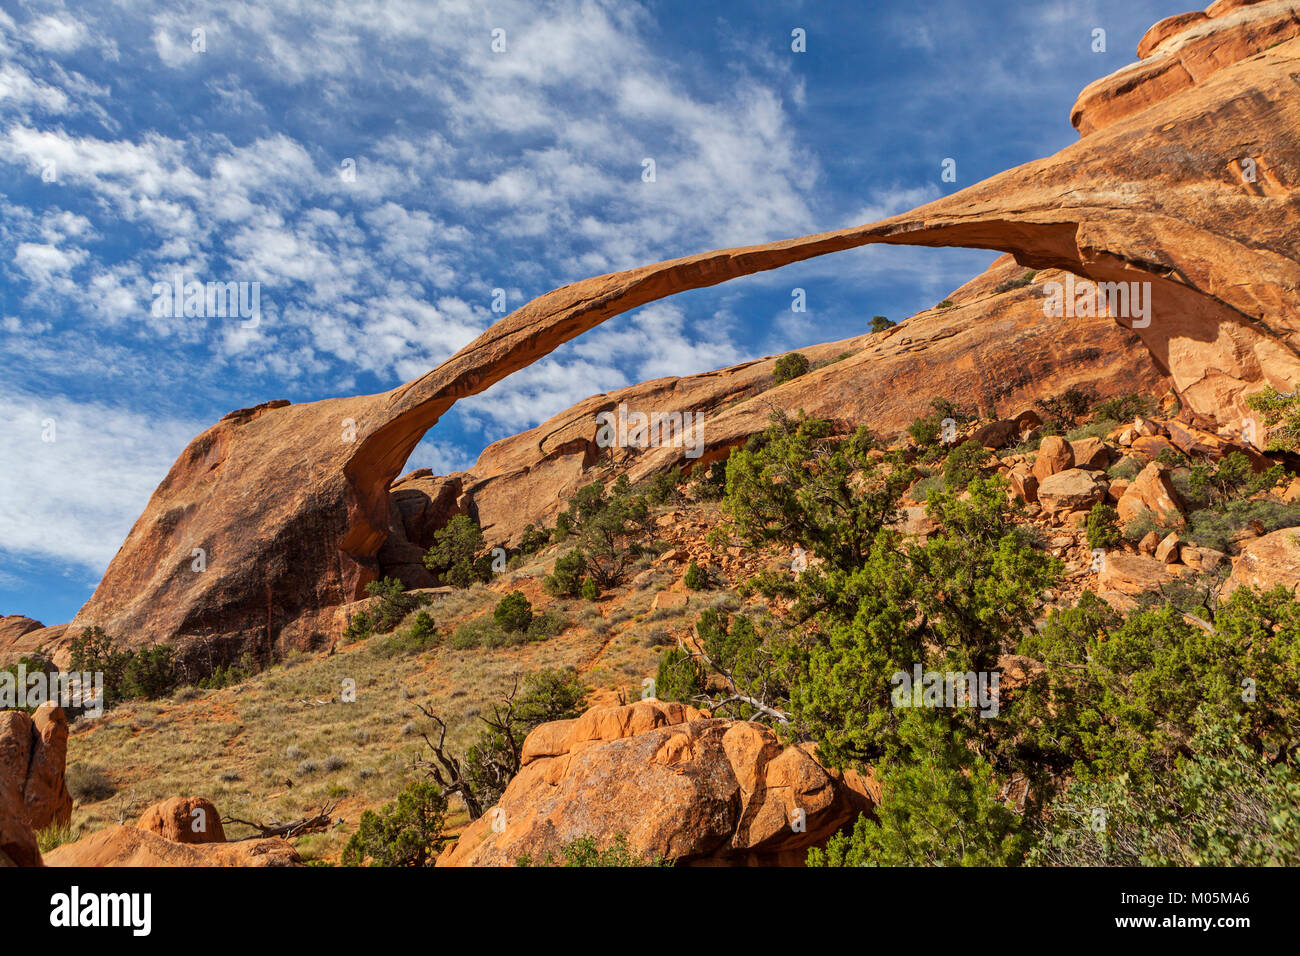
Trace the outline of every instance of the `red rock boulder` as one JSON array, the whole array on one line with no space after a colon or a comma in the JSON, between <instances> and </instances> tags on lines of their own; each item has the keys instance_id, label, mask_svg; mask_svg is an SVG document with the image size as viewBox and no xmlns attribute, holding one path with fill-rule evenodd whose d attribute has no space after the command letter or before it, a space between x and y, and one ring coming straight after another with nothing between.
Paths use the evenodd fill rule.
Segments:
<instances>
[{"instance_id":1,"label":"red rock boulder","mask_svg":"<svg viewBox=\"0 0 1300 956\"><path fill-rule=\"evenodd\" d=\"M226 838L217 808L211 801L201 797L174 797L149 807L137 823L138 828L152 832L172 842L191 844L224 843Z\"/></svg>"},{"instance_id":2,"label":"red rock boulder","mask_svg":"<svg viewBox=\"0 0 1300 956\"><path fill-rule=\"evenodd\" d=\"M835 774L822 767L808 746L783 748L769 728L752 722L710 718L682 704L648 700L629 705L593 708L577 719L543 724L525 741L522 767L495 808L471 824L437 861L440 866L510 866L524 853L536 860L559 856L562 846L587 835L606 841L621 833L636 854L661 856L678 862L732 865L802 862L808 847L819 844L876 804L872 786L856 774Z\"/></svg>"}]
</instances>

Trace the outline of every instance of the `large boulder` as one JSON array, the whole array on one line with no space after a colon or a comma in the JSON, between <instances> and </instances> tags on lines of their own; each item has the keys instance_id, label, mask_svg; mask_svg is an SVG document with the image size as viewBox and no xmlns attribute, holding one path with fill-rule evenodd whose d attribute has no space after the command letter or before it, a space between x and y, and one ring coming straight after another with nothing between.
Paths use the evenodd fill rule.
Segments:
<instances>
[{"instance_id":1,"label":"large boulder","mask_svg":"<svg viewBox=\"0 0 1300 956\"><path fill-rule=\"evenodd\" d=\"M68 724L61 708L47 704L37 708L32 716L20 711L0 711L0 851L18 866L34 866L41 863L34 833L54 824L67 824L71 818L72 804L64 779Z\"/></svg>"},{"instance_id":2,"label":"large boulder","mask_svg":"<svg viewBox=\"0 0 1300 956\"><path fill-rule=\"evenodd\" d=\"M808 847L816 845L872 807L878 794L857 774L836 774L821 766L808 746L783 748L771 730L757 723L708 717L685 705L649 700L629 705L593 708L577 719L543 724L524 741L522 767L495 808L471 824L438 860L438 866L510 866L523 854L541 861L577 838L592 836L605 842L622 833L634 853L661 856L680 862L736 865L801 862Z\"/></svg>"},{"instance_id":3,"label":"large boulder","mask_svg":"<svg viewBox=\"0 0 1300 956\"><path fill-rule=\"evenodd\" d=\"M1037 489L1037 499L1047 514L1086 510L1105 499L1107 484L1099 475L1079 468L1071 468L1050 475L1041 481Z\"/></svg>"},{"instance_id":4,"label":"large boulder","mask_svg":"<svg viewBox=\"0 0 1300 956\"><path fill-rule=\"evenodd\" d=\"M218 810L210 800L200 797L174 797L156 804L147 809L136 824L138 828L152 832L172 842L191 844L224 843L226 838Z\"/></svg>"},{"instance_id":5,"label":"large boulder","mask_svg":"<svg viewBox=\"0 0 1300 956\"><path fill-rule=\"evenodd\" d=\"M971 435L969 440L973 441L984 447L999 449L1019 438L1020 430L1020 422L1016 419L1003 419L986 423L975 430Z\"/></svg>"},{"instance_id":6,"label":"large boulder","mask_svg":"<svg viewBox=\"0 0 1300 956\"><path fill-rule=\"evenodd\" d=\"M1300 527L1290 527L1271 532L1248 542L1233 560L1232 572L1224 583L1221 593L1225 598L1242 585L1261 590L1270 590L1279 585L1293 592L1300 586Z\"/></svg>"},{"instance_id":7,"label":"large boulder","mask_svg":"<svg viewBox=\"0 0 1300 956\"><path fill-rule=\"evenodd\" d=\"M1075 462L1070 442L1062 437L1053 435L1043 438L1033 465L1033 475L1037 478L1040 488L1048 477L1074 467Z\"/></svg>"},{"instance_id":8,"label":"large boulder","mask_svg":"<svg viewBox=\"0 0 1300 956\"><path fill-rule=\"evenodd\" d=\"M1152 557L1115 550L1104 555L1097 582L1099 594L1104 597L1106 592L1116 592L1123 595L1133 596L1159 591L1161 586L1177 577L1189 575L1193 570L1181 565L1172 565Z\"/></svg>"},{"instance_id":9,"label":"large boulder","mask_svg":"<svg viewBox=\"0 0 1300 956\"><path fill-rule=\"evenodd\" d=\"M1161 463L1153 461L1146 465L1127 487L1117 503L1116 508L1119 521L1126 524L1144 515L1150 515L1162 525L1180 527L1185 525L1184 502L1174 485L1168 468Z\"/></svg>"},{"instance_id":10,"label":"large boulder","mask_svg":"<svg viewBox=\"0 0 1300 956\"><path fill-rule=\"evenodd\" d=\"M1104 470L1112 463L1116 456L1115 450L1103 440L1095 437L1072 440L1070 444L1075 467L1096 471Z\"/></svg>"}]
</instances>

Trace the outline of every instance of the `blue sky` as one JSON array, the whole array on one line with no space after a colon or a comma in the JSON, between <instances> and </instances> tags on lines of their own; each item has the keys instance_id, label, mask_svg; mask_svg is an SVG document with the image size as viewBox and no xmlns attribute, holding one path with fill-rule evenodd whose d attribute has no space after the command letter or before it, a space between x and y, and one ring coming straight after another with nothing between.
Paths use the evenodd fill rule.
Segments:
<instances>
[{"instance_id":1,"label":"blue sky","mask_svg":"<svg viewBox=\"0 0 1300 956\"><path fill-rule=\"evenodd\" d=\"M493 322L493 289L504 289L509 310L567 281L675 256L858 224L904 210L1076 141L1067 112L1083 85L1129 62L1149 25L1186 7L1156 0L752 3L436 2L11 3L0 2L0 589L0 610L60 623L75 615L165 471L189 439L229 410L279 397L297 402L388 389L433 367ZM898 319L931 305L994 259L990 252L873 247L682 295L619 317L455 409L428 435L409 463L443 472L465 468L488 442L527 428L586 396L657 376L699 372L788 348L862 333L874 313ZM261 319L156 315L154 283L185 280L259 283ZM806 289L808 312L791 313L791 288ZM956 159L957 183L940 181L943 159ZM806 31L806 53L791 51L793 29ZM1105 29L1106 52L1092 51L1094 29ZM655 160L655 182L643 181L644 159ZM504 30L504 51L493 50L493 30Z\"/></svg>"}]
</instances>

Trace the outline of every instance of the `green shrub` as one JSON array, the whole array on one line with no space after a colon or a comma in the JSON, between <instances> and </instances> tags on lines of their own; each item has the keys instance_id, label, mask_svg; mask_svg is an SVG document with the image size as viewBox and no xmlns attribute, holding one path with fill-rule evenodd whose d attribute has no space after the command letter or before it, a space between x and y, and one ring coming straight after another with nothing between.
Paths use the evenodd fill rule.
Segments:
<instances>
[{"instance_id":1,"label":"green shrub","mask_svg":"<svg viewBox=\"0 0 1300 956\"><path fill-rule=\"evenodd\" d=\"M1138 543L1150 533L1154 531L1161 539L1173 531L1181 530L1174 524L1166 524L1160 521L1158 516L1150 510L1145 510L1122 525L1121 530L1124 539L1132 543Z\"/></svg>"},{"instance_id":2,"label":"green shrub","mask_svg":"<svg viewBox=\"0 0 1300 956\"><path fill-rule=\"evenodd\" d=\"M809 360L801 352L791 352L776 360L773 367L774 382L778 385L806 374L810 368Z\"/></svg>"},{"instance_id":3,"label":"green shrub","mask_svg":"<svg viewBox=\"0 0 1300 956\"><path fill-rule=\"evenodd\" d=\"M872 317L870 329L870 333L878 333L884 331L897 325L897 323L882 315Z\"/></svg>"},{"instance_id":4,"label":"green shrub","mask_svg":"<svg viewBox=\"0 0 1300 956\"><path fill-rule=\"evenodd\" d=\"M406 591L405 587L400 580L388 577L366 584L366 591L369 596L378 599L371 613L374 633L385 633L390 631L419 605L418 596Z\"/></svg>"},{"instance_id":5,"label":"green shrub","mask_svg":"<svg viewBox=\"0 0 1300 956\"><path fill-rule=\"evenodd\" d=\"M479 715L485 727L477 740L466 753L462 769L475 803L483 809L497 803L509 782L519 771L522 761L522 746L530 731L544 723L576 717L583 711L589 691L574 668L552 669L548 668L527 675L519 686L500 705L494 705L490 716Z\"/></svg>"},{"instance_id":6,"label":"green shrub","mask_svg":"<svg viewBox=\"0 0 1300 956\"><path fill-rule=\"evenodd\" d=\"M1096 418L1090 423L1076 427L1068 431L1065 436L1069 441L1073 442L1089 438L1103 439L1121 423L1105 417Z\"/></svg>"},{"instance_id":7,"label":"green shrub","mask_svg":"<svg viewBox=\"0 0 1300 956\"><path fill-rule=\"evenodd\" d=\"M943 481L945 487L951 489L964 490L970 482L981 474L982 469L993 457L990 452L977 442L971 440L954 447L949 453L945 462Z\"/></svg>"},{"instance_id":8,"label":"green shrub","mask_svg":"<svg viewBox=\"0 0 1300 956\"><path fill-rule=\"evenodd\" d=\"M544 528L535 528L533 524L529 523L525 527L522 533L519 547L522 554L532 554L538 552L550 542L551 536L551 531Z\"/></svg>"},{"instance_id":9,"label":"green shrub","mask_svg":"<svg viewBox=\"0 0 1300 956\"><path fill-rule=\"evenodd\" d=\"M141 697L151 699L168 695L179 683L173 647L161 644L136 650L121 649L98 625L84 629L70 644L69 672L103 673L104 706L112 706L124 700Z\"/></svg>"},{"instance_id":10,"label":"green shrub","mask_svg":"<svg viewBox=\"0 0 1300 956\"><path fill-rule=\"evenodd\" d=\"M552 574L544 578L544 587L551 595L571 597L580 595L583 582L587 577L587 564L585 556L581 550L575 548L556 559Z\"/></svg>"},{"instance_id":11,"label":"green shrub","mask_svg":"<svg viewBox=\"0 0 1300 956\"><path fill-rule=\"evenodd\" d=\"M443 834L448 800L437 786L424 780L408 784L399 794L396 801L386 805L378 812L367 810L362 815L359 826L344 848L341 862L346 866L364 866L403 867L432 866L447 839Z\"/></svg>"},{"instance_id":12,"label":"green shrub","mask_svg":"<svg viewBox=\"0 0 1300 956\"><path fill-rule=\"evenodd\" d=\"M169 695L179 682L175 662L174 649L167 645L155 645L129 653L123 676L123 696L155 699Z\"/></svg>"},{"instance_id":13,"label":"green shrub","mask_svg":"<svg viewBox=\"0 0 1300 956\"><path fill-rule=\"evenodd\" d=\"M1277 464L1256 475L1249 457L1241 452L1233 451L1216 462L1204 462L1191 465L1187 481L1188 493L1195 501L1207 504L1219 504L1233 499L1250 496L1263 491L1269 491L1287 479L1287 475L1282 465Z\"/></svg>"},{"instance_id":14,"label":"green shrub","mask_svg":"<svg viewBox=\"0 0 1300 956\"><path fill-rule=\"evenodd\" d=\"M103 768L97 765L77 762L69 764L65 774L65 783L70 794L79 803L92 803L106 799L114 795L117 790L111 779Z\"/></svg>"},{"instance_id":15,"label":"green shrub","mask_svg":"<svg viewBox=\"0 0 1300 956\"><path fill-rule=\"evenodd\" d=\"M653 855L637 855L630 848L626 836L620 833L615 836L613 845L601 850L594 836L580 837L561 846L559 861L549 852L543 860L535 863L529 854L520 855L515 864L519 867L665 867L673 865L661 857Z\"/></svg>"},{"instance_id":16,"label":"green shrub","mask_svg":"<svg viewBox=\"0 0 1300 956\"><path fill-rule=\"evenodd\" d=\"M506 634L491 615L483 614L458 626L447 641L447 646L455 650L467 650L482 646L491 648L503 646L508 642Z\"/></svg>"},{"instance_id":17,"label":"green shrub","mask_svg":"<svg viewBox=\"0 0 1300 956\"><path fill-rule=\"evenodd\" d=\"M61 824L56 822L52 822L43 829L36 833L38 848L42 854L46 854L60 846L74 841L76 837L70 822Z\"/></svg>"},{"instance_id":18,"label":"green shrub","mask_svg":"<svg viewBox=\"0 0 1300 956\"><path fill-rule=\"evenodd\" d=\"M617 587L636 560L648 552L652 540L650 534L653 524L645 496L634 493L625 475L620 477L606 494L601 494L592 502L590 513L583 518L579 532L586 561L586 571L603 590ZM573 593L580 590L581 574L577 580Z\"/></svg>"},{"instance_id":19,"label":"green shrub","mask_svg":"<svg viewBox=\"0 0 1300 956\"><path fill-rule=\"evenodd\" d=\"M909 710L900 722L900 739L907 747L907 758L882 762L875 774L890 797L876 809L876 820L861 815L852 831L833 836L824 850L813 848L808 855L809 866L1005 866L1019 864L1032 838L1019 816L999 799L999 787L988 761L972 751L965 739L931 711Z\"/></svg>"},{"instance_id":20,"label":"green shrub","mask_svg":"<svg viewBox=\"0 0 1300 956\"><path fill-rule=\"evenodd\" d=\"M693 702L696 697L703 693L705 677L703 667L684 649L675 646L667 649L662 655L658 667L655 684L655 691L658 699L672 701Z\"/></svg>"},{"instance_id":21,"label":"green shrub","mask_svg":"<svg viewBox=\"0 0 1300 956\"><path fill-rule=\"evenodd\" d=\"M491 557L485 551L485 544L480 527L465 515L456 515L445 525L434 533L434 542L424 557L425 566L440 577L443 583L456 587L467 587L474 582L489 580L491 573Z\"/></svg>"},{"instance_id":22,"label":"green shrub","mask_svg":"<svg viewBox=\"0 0 1300 956\"><path fill-rule=\"evenodd\" d=\"M422 610L416 614L410 627L391 636L375 646L376 653L388 657L417 653L437 645L440 637L436 623L428 612Z\"/></svg>"},{"instance_id":23,"label":"green shrub","mask_svg":"<svg viewBox=\"0 0 1300 956\"><path fill-rule=\"evenodd\" d=\"M1102 503L1092 505L1086 524L1086 537L1089 548L1093 549L1113 547L1121 542L1122 537L1118 521L1118 515L1115 509Z\"/></svg>"},{"instance_id":24,"label":"green shrub","mask_svg":"<svg viewBox=\"0 0 1300 956\"><path fill-rule=\"evenodd\" d=\"M1131 455L1126 455L1108 469L1107 474L1109 478L1131 481L1140 473L1144 466L1139 459Z\"/></svg>"},{"instance_id":25,"label":"green shrub","mask_svg":"<svg viewBox=\"0 0 1300 956\"><path fill-rule=\"evenodd\" d=\"M945 489L944 477L942 473L936 473L920 479L909 490L910 497L920 503L924 503L932 491L939 491Z\"/></svg>"},{"instance_id":26,"label":"green shrub","mask_svg":"<svg viewBox=\"0 0 1300 956\"><path fill-rule=\"evenodd\" d=\"M1079 420L1089 409L1092 404L1092 395L1085 390L1072 386L1060 395L1038 400L1036 404L1042 409L1044 422L1053 424L1060 433L1067 432L1078 424Z\"/></svg>"},{"instance_id":27,"label":"green shrub","mask_svg":"<svg viewBox=\"0 0 1300 956\"><path fill-rule=\"evenodd\" d=\"M950 299L945 298L938 303L935 308L940 310L952 308L954 306L954 302Z\"/></svg>"},{"instance_id":28,"label":"green shrub","mask_svg":"<svg viewBox=\"0 0 1300 956\"><path fill-rule=\"evenodd\" d=\"M929 414L917 419L907 428L907 432L918 446L925 448L937 446L942 436L942 424L945 419L952 419L958 426L971 421L973 416L959 408L948 400L940 397L934 397L931 401Z\"/></svg>"},{"instance_id":29,"label":"green shrub","mask_svg":"<svg viewBox=\"0 0 1300 956\"><path fill-rule=\"evenodd\" d=\"M1100 401L1093 406L1093 412L1098 418L1111 420L1120 423L1133 421L1137 417L1148 417L1155 412L1155 403L1151 399L1131 393L1126 395Z\"/></svg>"},{"instance_id":30,"label":"green shrub","mask_svg":"<svg viewBox=\"0 0 1300 956\"><path fill-rule=\"evenodd\" d=\"M1074 608L1054 611L1041 628L1023 637L1018 652L1046 662L1046 677L1023 690L1016 706L1027 746L1035 741L1060 755L1059 771L1081 779L1127 776L1135 784L1168 774L1205 717L1241 719L1243 736L1261 751L1291 752L1300 740L1300 603L1283 588L1263 595L1241 587L1213 613L1209 627L1190 620L1172 604L1120 616L1088 591Z\"/></svg>"},{"instance_id":31,"label":"green shrub","mask_svg":"<svg viewBox=\"0 0 1300 956\"><path fill-rule=\"evenodd\" d=\"M216 689L241 683L252 677L261 669L259 663L252 653L245 652L237 664L228 664L218 667L209 675L199 681L197 686L204 689Z\"/></svg>"},{"instance_id":32,"label":"green shrub","mask_svg":"<svg viewBox=\"0 0 1300 956\"><path fill-rule=\"evenodd\" d=\"M534 615L526 633L527 641L541 641L561 634L569 625L569 620L557 610L552 608Z\"/></svg>"},{"instance_id":33,"label":"green shrub","mask_svg":"<svg viewBox=\"0 0 1300 956\"><path fill-rule=\"evenodd\" d=\"M1190 465L1189 459L1180 451L1175 448L1163 448L1154 461L1172 470L1185 469Z\"/></svg>"},{"instance_id":34,"label":"green shrub","mask_svg":"<svg viewBox=\"0 0 1300 956\"><path fill-rule=\"evenodd\" d=\"M1073 866L1300 866L1300 782L1290 764L1271 764L1244 742L1234 722L1221 721L1200 729L1190 745L1191 755L1179 756L1172 771L1158 778L1135 781L1125 777L1073 781L1048 807L1040 841L1028 859L1032 865Z\"/></svg>"},{"instance_id":35,"label":"green shrub","mask_svg":"<svg viewBox=\"0 0 1300 956\"><path fill-rule=\"evenodd\" d=\"M15 689L19 683L20 669L23 675L30 675L39 673L58 674L58 667L39 653L32 655L23 655L14 663L4 667L0 667L0 674L11 674ZM21 708L4 705L0 705L0 711L14 709L30 714L34 712L37 705L33 704Z\"/></svg>"},{"instance_id":36,"label":"green shrub","mask_svg":"<svg viewBox=\"0 0 1300 956\"><path fill-rule=\"evenodd\" d=\"M508 594L499 601L494 610L493 617L497 625L507 632L526 632L533 619L533 612L531 604L521 591L516 590Z\"/></svg>"},{"instance_id":37,"label":"green shrub","mask_svg":"<svg viewBox=\"0 0 1300 956\"><path fill-rule=\"evenodd\" d=\"M653 504L660 505L677 500L681 497L678 489L683 477L681 467L675 467L669 471L657 473L646 482L645 493L647 500Z\"/></svg>"},{"instance_id":38,"label":"green shrub","mask_svg":"<svg viewBox=\"0 0 1300 956\"><path fill-rule=\"evenodd\" d=\"M698 469L692 473L693 477L689 485L690 494L697 500L704 501L719 500L725 492L728 463L726 459L714 462L702 470Z\"/></svg>"},{"instance_id":39,"label":"green shrub","mask_svg":"<svg viewBox=\"0 0 1300 956\"><path fill-rule=\"evenodd\" d=\"M1300 452L1300 392L1282 393L1272 386L1267 386L1263 391L1247 398L1247 402L1250 407L1261 413L1265 425L1269 431L1266 450ZM1262 440L1263 436L1257 436L1256 441Z\"/></svg>"},{"instance_id":40,"label":"green shrub","mask_svg":"<svg viewBox=\"0 0 1300 956\"><path fill-rule=\"evenodd\" d=\"M684 585L688 590L697 591L706 590L709 586L709 575L698 564L696 560L692 558L685 573L683 580Z\"/></svg>"},{"instance_id":41,"label":"green shrub","mask_svg":"<svg viewBox=\"0 0 1300 956\"><path fill-rule=\"evenodd\" d=\"M862 427L848 440L837 435L830 421L806 417L794 419L775 414L772 426L729 457L726 498L722 506L731 519L733 531L742 542L754 548L778 541L786 548L796 544L822 559L850 563L861 559L878 531L896 516L897 499L912 480L913 470L900 466L886 469L870 455L875 439Z\"/></svg>"},{"instance_id":42,"label":"green shrub","mask_svg":"<svg viewBox=\"0 0 1300 956\"><path fill-rule=\"evenodd\" d=\"M1030 285L1037 274L1035 271L1024 272L1019 278L1005 281L997 285L994 290L995 294L1000 294Z\"/></svg>"},{"instance_id":43,"label":"green shrub","mask_svg":"<svg viewBox=\"0 0 1300 956\"><path fill-rule=\"evenodd\" d=\"M350 616L346 627L343 633L343 639L345 643L349 643L367 639L375 633L375 622L374 617L369 611L361 610Z\"/></svg>"},{"instance_id":44,"label":"green shrub","mask_svg":"<svg viewBox=\"0 0 1300 956\"><path fill-rule=\"evenodd\" d=\"M1262 500L1240 500L1230 501L1220 507L1193 511L1189 516L1190 527L1186 537L1200 546L1228 552L1232 536L1253 522L1259 522L1266 533L1289 527L1300 526L1300 504L1286 504L1266 499Z\"/></svg>"},{"instance_id":45,"label":"green shrub","mask_svg":"<svg viewBox=\"0 0 1300 956\"><path fill-rule=\"evenodd\" d=\"M583 580L580 590L580 597L588 601L597 601L600 597L600 590L593 579L588 574Z\"/></svg>"}]
</instances>

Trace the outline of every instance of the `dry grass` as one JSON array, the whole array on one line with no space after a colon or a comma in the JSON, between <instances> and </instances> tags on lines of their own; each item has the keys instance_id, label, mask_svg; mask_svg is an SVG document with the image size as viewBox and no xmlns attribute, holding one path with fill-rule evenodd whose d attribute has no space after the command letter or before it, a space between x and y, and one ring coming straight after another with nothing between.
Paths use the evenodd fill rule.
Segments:
<instances>
[{"instance_id":1,"label":"dry grass","mask_svg":"<svg viewBox=\"0 0 1300 956\"><path fill-rule=\"evenodd\" d=\"M331 801L344 824L294 841L303 858L337 861L362 812L390 802L405 784L421 774L411 766L424 745L418 733L430 728L414 704L423 703L447 720L449 750L462 754L483 727L477 717L509 691L516 677L547 667L577 667L592 690L592 704L639 698L643 679L654 676L662 648L691 626L704 606L739 606L735 593L720 590L696 596L689 611L649 612L656 591L676 580L681 569L656 568L651 586L626 584L593 602L551 597L541 584L557 557L573 545L561 542L520 560L491 582L441 596L423 609L435 620L440 638L436 645L415 651L386 634L338 647L337 653L297 654L240 684L216 690L181 689L171 699L123 704L96 720L75 723L69 741L69 774L77 782L71 839L121 821L133 823L150 804L174 795L210 797L225 815L269 823L305 817ZM505 592L521 589L537 611L556 610L570 623L564 633L541 642L495 648L452 649L445 640L458 625L490 613ZM717 520L717 503L685 506L695 515ZM453 800L450 822L454 830L468 822L459 801ZM250 828L234 823L225 828L232 839L250 835ZM345 687L355 687L355 702L344 702ZM409 628L415 611L393 633Z\"/></svg>"},{"instance_id":2,"label":"dry grass","mask_svg":"<svg viewBox=\"0 0 1300 956\"><path fill-rule=\"evenodd\" d=\"M427 608L444 635L464 620L490 612L504 591L523 589L538 609L557 608L573 623L563 634L540 643L496 649L454 650L444 645L415 654L386 654L382 635L341 647L336 654L298 655L237 685L212 691L181 690L171 699L123 704L94 721L77 721L70 737L68 762L78 780L84 780L73 814L73 839L124 819L132 823L148 805L176 794L209 796L225 815L266 822L304 817L333 800L344 825L302 839L297 846L305 858L336 860L364 810L389 802L406 783L420 775L411 766L423 744L418 734L428 723L413 704L422 702L448 721L450 750L462 753L479 733L477 715L510 690L515 677L546 667L578 667L601 699L639 687L642 678L654 673L658 653L639 646L631 634L599 633L580 619L590 603L554 600L540 587L544 561L530 562L531 577L519 575L451 594ZM231 839L251 834L250 828L231 823L226 830ZM345 687L355 686L355 702L344 702ZM451 823L466 823L462 809ZM588 617L589 624L603 624L603 617Z\"/></svg>"}]
</instances>

